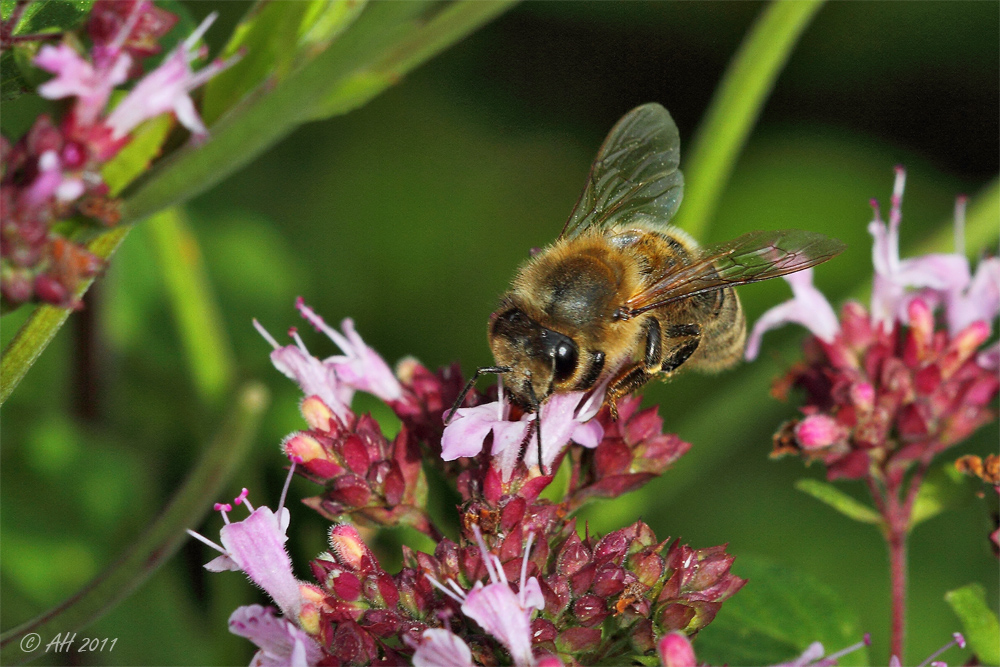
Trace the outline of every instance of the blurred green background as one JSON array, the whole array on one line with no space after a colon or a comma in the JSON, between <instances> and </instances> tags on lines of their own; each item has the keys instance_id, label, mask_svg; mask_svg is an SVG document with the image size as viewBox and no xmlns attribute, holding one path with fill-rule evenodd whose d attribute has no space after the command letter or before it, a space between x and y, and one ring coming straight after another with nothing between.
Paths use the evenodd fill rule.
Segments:
<instances>
[{"instance_id":1,"label":"blurred green background","mask_svg":"<svg viewBox=\"0 0 1000 667\"><path fill-rule=\"evenodd\" d=\"M731 56L763 5L749 2L524 3L440 56L357 112L304 127L187 207L243 377L262 379L275 396L251 455L224 496L249 486L254 502L275 504L285 474L278 444L300 426L297 388L269 365L268 346L250 326L255 316L276 336L301 323L292 305L298 294L331 322L353 316L360 334L390 362L412 354L432 368L459 359L465 371L490 363L485 321L519 262L555 237L576 199L597 146L618 117L637 104L655 100L669 108L688 143ZM834 302L865 289L871 276L868 199L888 200L896 163L909 169L902 233L903 251L947 226L957 193L975 194L998 174L999 11L993 2L830 3L820 10L782 73L703 242L720 241L756 228L800 227L837 236L850 244L847 253L817 270L817 283ZM199 402L163 289L161 269L147 227L137 226L89 297L87 313L75 315L23 381L3 411L0 483L0 610L5 630L66 599L116 558L165 504L221 421L218 407ZM832 588L859 617L858 631L873 633L872 659L883 662L888 650L888 568L882 539L872 527L857 525L791 488L797 478L823 475L795 460L769 461L770 435L795 409L769 397L770 380L796 359L803 332L790 327L767 336L761 360L718 377L685 376L646 388L644 404L658 404L666 427L694 444L676 468L643 490L585 513L592 532L604 533L643 517L661 537L678 536L696 548L725 543L736 557L762 556L811 575ZM140 590L80 636L119 637L113 653L85 654L84 664L158 665L247 664L253 652L250 643L227 634L225 619L236 606L265 598L237 573L210 575L200 568L212 555L193 540ZM912 537L908 655L914 664L944 643L960 625L941 598L946 591L979 580L996 601L999 574L985 538L992 526L986 502L973 500L918 527ZM316 493L315 487L296 479L292 489L291 552L298 576L308 578L307 561L324 547L326 524L293 500ZM219 49L247 4L192 2L193 15L222 12L207 40ZM740 291L749 319L788 296L787 285L775 280ZM995 423L946 457L997 450ZM320 358L335 352L333 344L302 326L307 346ZM28 315L24 308L1 321L4 345ZM358 407L387 416L377 402L359 396ZM214 538L221 521L213 515L201 530ZM87 341L97 343L90 363L82 352ZM863 499L860 484L840 486Z\"/></svg>"}]
</instances>

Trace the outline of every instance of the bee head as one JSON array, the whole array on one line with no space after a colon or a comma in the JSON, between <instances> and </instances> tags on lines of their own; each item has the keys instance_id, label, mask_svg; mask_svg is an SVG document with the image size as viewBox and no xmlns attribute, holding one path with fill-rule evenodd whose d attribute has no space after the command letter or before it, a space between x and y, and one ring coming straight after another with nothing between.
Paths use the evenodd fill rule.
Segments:
<instances>
[{"instance_id":1,"label":"bee head","mask_svg":"<svg viewBox=\"0 0 1000 667\"><path fill-rule=\"evenodd\" d=\"M533 408L557 389L565 388L576 372L579 360L578 346L571 337L543 326L528 316L519 307L507 305L491 315L489 335L490 343L497 364L511 369L504 374L505 384L511 393L523 407Z\"/></svg>"}]
</instances>

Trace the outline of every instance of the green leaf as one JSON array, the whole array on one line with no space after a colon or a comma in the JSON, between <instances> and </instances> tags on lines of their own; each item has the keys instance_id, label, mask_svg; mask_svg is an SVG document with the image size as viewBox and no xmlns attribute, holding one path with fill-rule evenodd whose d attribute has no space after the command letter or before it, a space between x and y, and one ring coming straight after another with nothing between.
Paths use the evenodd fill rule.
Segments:
<instances>
[{"instance_id":1,"label":"green leaf","mask_svg":"<svg viewBox=\"0 0 1000 667\"><path fill-rule=\"evenodd\" d=\"M873 509L838 489L832 484L818 480L807 478L799 480L795 483L795 488L810 495L850 518L856 521L878 525L883 523L881 516Z\"/></svg>"},{"instance_id":2,"label":"green leaf","mask_svg":"<svg viewBox=\"0 0 1000 667\"><path fill-rule=\"evenodd\" d=\"M37 0L27 6L14 33L18 35L23 35L69 31L83 20L89 13L95 0Z\"/></svg>"},{"instance_id":3,"label":"green leaf","mask_svg":"<svg viewBox=\"0 0 1000 667\"><path fill-rule=\"evenodd\" d=\"M223 53L223 57L231 57L241 51L243 55L237 63L211 81L206 87L203 115L205 122L211 124L227 110L260 85L273 86L286 78L289 73L318 56L339 35L357 19L366 4L363 0L313 0L309 2L284 3L280 2L265 2L255 5L237 27Z\"/></svg>"},{"instance_id":4,"label":"green leaf","mask_svg":"<svg viewBox=\"0 0 1000 667\"><path fill-rule=\"evenodd\" d=\"M228 392L235 375L235 363L221 313L215 300L199 245L181 208L172 208L159 213L148 221L149 231L159 258L160 268L172 311L195 387L201 397L208 402L214 403Z\"/></svg>"},{"instance_id":5,"label":"green leaf","mask_svg":"<svg viewBox=\"0 0 1000 667\"><path fill-rule=\"evenodd\" d=\"M997 640L1000 636L1000 622L988 604L984 587L976 582L945 594L945 599L959 618L963 627L963 632L969 647L979 658L979 664L990 665L1000 665L1000 645Z\"/></svg>"},{"instance_id":6,"label":"green leaf","mask_svg":"<svg viewBox=\"0 0 1000 667\"><path fill-rule=\"evenodd\" d=\"M822 4L823 0L802 0L795 2L775 0L763 12L733 58L698 129L691 151L687 153L685 172L686 189L684 199L674 223L697 238L707 238L707 230L736 161L780 72L787 61L798 39Z\"/></svg>"},{"instance_id":7,"label":"green leaf","mask_svg":"<svg viewBox=\"0 0 1000 667\"><path fill-rule=\"evenodd\" d=\"M858 618L839 598L834 591L813 577L762 558L739 556L732 570L749 581L744 588L723 604L715 620L699 634L694 644L699 663L742 665L773 664L788 661L798 656L813 642L820 640L828 653L833 653L861 641L863 637ZM868 665L867 650L862 649L838 659L841 665Z\"/></svg>"},{"instance_id":8,"label":"green leaf","mask_svg":"<svg viewBox=\"0 0 1000 667\"><path fill-rule=\"evenodd\" d=\"M971 497L970 487L967 483L967 479L955 467L953 463L945 463L932 469L926 477L921 485L912 510L909 529L911 530L918 524L947 510L957 508Z\"/></svg>"},{"instance_id":9,"label":"green leaf","mask_svg":"<svg viewBox=\"0 0 1000 667\"><path fill-rule=\"evenodd\" d=\"M7 49L0 53L0 101L8 101L16 98L31 89L21 73L16 61L13 49Z\"/></svg>"},{"instance_id":10,"label":"green leaf","mask_svg":"<svg viewBox=\"0 0 1000 667\"><path fill-rule=\"evenodd\" d=\"M122 190L139 176L147 171L152 160L159 156L162 146L174 124L172 114L164 114L142 124L133 131L131 141L113 158L102 167L101 173L112 197L116 197Z\"/></svg>"},{"instance_id":11,"label":"green leaf","mask_svg":"<svg viewBox=\"0 0 1000 667\"><path fill-rule=\"evenodd\" d=\"M169 504L123 557L63 604L0 636L0 662L7 665L20 663L30 659L31 655L21 650L19 643L24 636L34 632L50 639L61 632L71 633L79 630L96 620L133 591L174 554L186 539L185 529L199 524L253 442L260 420L269 400L266 389L258 383L251 383L242 388L216 437Z\"/></svg>"}]
</instances>

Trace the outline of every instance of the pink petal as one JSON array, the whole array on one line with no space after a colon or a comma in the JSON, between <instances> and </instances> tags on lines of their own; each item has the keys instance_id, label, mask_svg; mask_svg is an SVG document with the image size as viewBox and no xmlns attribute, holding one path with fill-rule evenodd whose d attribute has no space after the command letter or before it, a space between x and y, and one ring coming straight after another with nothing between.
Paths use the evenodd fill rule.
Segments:
<instances>
[{"instance_id":1,"label":"pink petal","mask_svg":"<svg viewBox=\"0 0 1000 667\"><path fill-rule=\"evenodd\" d=\"M334 366L342 380L356 389L370 393L385 401L394 401L402 397L402 387L389 366L373 349L366 345L354 328L353 320L347 318L342 321L343 334L331 327L299 298L296 305L302 316L306 319L319 331L327 335L342 351L345 355L328 357L324 362Z\"/></svg>"},{"instance_id":2,"label":"pink petal","mask_svg":"<svg viewBox=\"0 0 1000 667\"><path fill-rule=\"evenodd\" d=\"M353 397L353 389L340 380L334 367L318 360L310 354L299 337L295 335L296 345L279 346L277 342L263 327L258 321L254 320L254 326L263 337L275 348L270 357L275 367L287 377L295 381L306 396L318 396L328 408L343 421L350 413L350 404Z\"/></svg>"},{"instance_id":3,"label":"pink petal","mask_svg":"<svg viewBox=\"0 0 1000 667\"><path fill-rule=\"evenodd\" d=\"M425 630L421 637L421 642L413 656L412 663L415 667L473 667L472 654L467 644L458 636L446 629L437 628Z\"/></svg>"},{"instance_id":4,"label":"pink petal","mask_svg":"<svg viewBox=\"0 0 1000 667\"><path fill-rule=\"evenodd\" d=\"M800 324L808 329L817 337L826 342L832 342L840 330L839 322L833 309L823 294L813 285L811 268L784 277L793 290L793 298L766 311L755 323L747 342L745 356L748 361L756 358L759 353L763 333L788 323Z\"/></svg>"},{"instance_id":5,"label":"pink petal","mask_svg":"<svg viewBox=\"0 0 1000 667\"><path fill-rule=\"evenodd\" d=\"M981 320L991 324L1000 312L1000 258L993 257L981 260L974 275L964 289L950 294L946 299L949 330L953 335L964 329L973 322Z\"/></svg>"},{"instance_id":6,"label":"pink petal","mask_svg":"<svg viewBox=\"0 0 1000 667\"><path fill-rule=\"evenodd\" d=\"M521 446L528 434L529 422L525 421L514 421L496 422L493 427L494 438L491 454L494 458L494 464L501 471L503 482L509 481L519 459ZM533 436L528 446L537 448L536 440Z\"/></svg>"},{"instance_id":7,"label":"pink petal","mask_svg":"<svg viewBox=\"0 0 1000 667\"><path fill-rule=\"evenodd\" d=\"M285 533L288 523L288 509L280 508L280 517L267 507L257 507L245 520L227 524L220 530L221 542L228 555L250 579L268 593L278 605L284 615L297 617L302 601L299 582L293 576L290 558L284 546L287 537Z\"/></svg>"},{"instance_id":8,"label":"pink petal","mask_svg":"<svg viewBox=\"0 0 1000 667\"><path fill-rule=\"evenodd\" d=\"M454 460L460 457L469 457L477 455L483 448L485 438L496 424L506 422L498 417L499 404L495 402L468 408L459 408L449 423L445 428L442 437L442 459L446 461Z\"/></svg>"},{"instance_id":9,"label":"pink petal","mask_svg":"<svg viewBox=\"0 0 1000 667\"><path fill-rule=\"evenodd\" d=\"M696 658L693 648L687 636L680 632L671 632L660 640L657 647L661 661L664 667L696 667Z\"/></svg>"},{"instance_id":10,"label":"pink petal","mask_svg":"<svg viewBox=\"0 0 1000 667\"><path fill-rule=\"evenodd\" d=\"M464 614L475 621L504 645L508 649L515 664L520 667L533 664L533 655L531 645L530 610L523 609L517 596L506 582L495 583L484 586L478 581L474 588L468 594L461 608Z\"/></svg>"},{"instance_id":11,"label":"pink petal","mask_svg":"<svg viewBox=\"0 0 1000 667\"><path fill-rule=\"evenodd\" d=\"M1000 370L1000 341L997 341L980 352L976 359L976 363L981 367L995 372Z\"/></svg>"},{"instance_id":12,"label":"pink petal","mask_svg":"<svg viewBox=\"0 0 1000 667\"><path fill-rule=\"evenodd\" d=\"M249 639L260 648L251 664L257 667L307 667L315 665L322 659L322 651L319 646L305 631L286 619L275 617L273 609L255 605L238 607L229 617L229 628L232 633Z\"/></svg>"}]
</instances>

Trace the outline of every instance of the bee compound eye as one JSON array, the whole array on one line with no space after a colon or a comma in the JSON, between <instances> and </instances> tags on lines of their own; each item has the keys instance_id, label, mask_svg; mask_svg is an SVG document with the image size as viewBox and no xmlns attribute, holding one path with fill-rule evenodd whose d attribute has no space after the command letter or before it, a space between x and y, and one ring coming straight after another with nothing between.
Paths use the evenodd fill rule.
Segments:
<instances>
[{"instance_id":1,"label":"bee compound eye","mask_svg":"<svg viewBox=\"0 0 1000 667\"><path fill-rule=\"evenodd\" d=\"M554 375L556 381L563 381L570 377L576 369L578 359L578 355L576 347L572 342L566 341L560 341L556 347L554 353Z\"/></svg>"}]
</instances>

